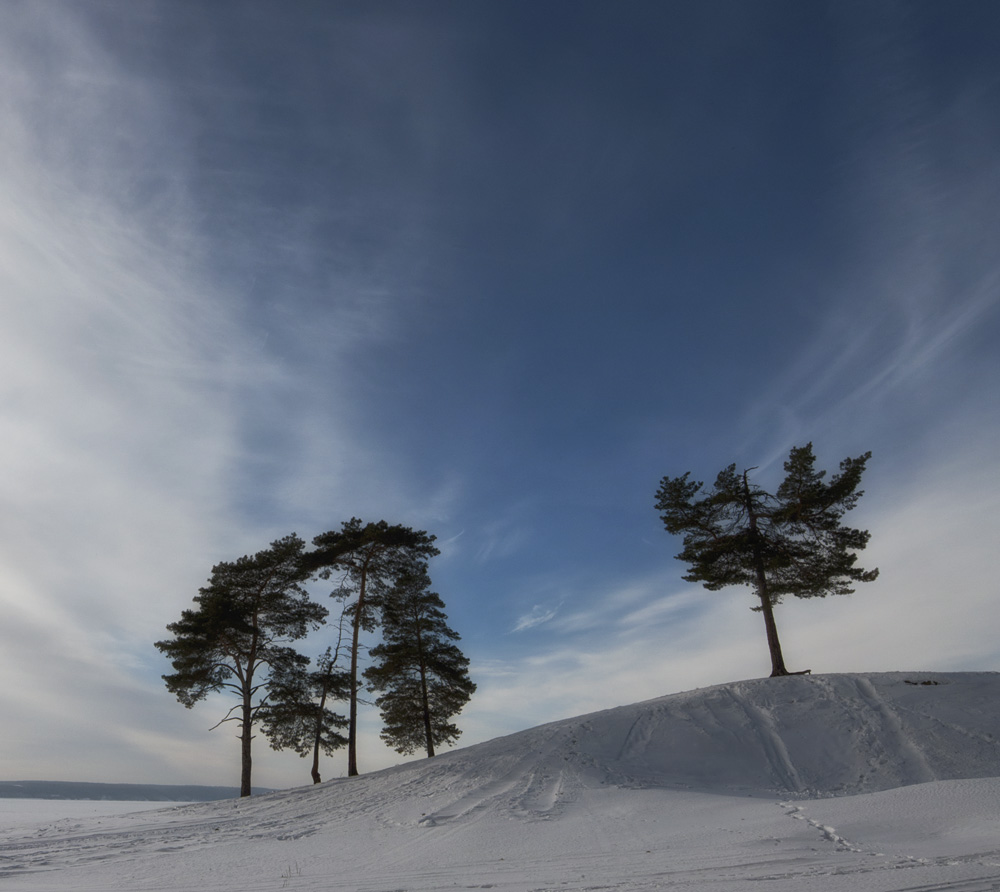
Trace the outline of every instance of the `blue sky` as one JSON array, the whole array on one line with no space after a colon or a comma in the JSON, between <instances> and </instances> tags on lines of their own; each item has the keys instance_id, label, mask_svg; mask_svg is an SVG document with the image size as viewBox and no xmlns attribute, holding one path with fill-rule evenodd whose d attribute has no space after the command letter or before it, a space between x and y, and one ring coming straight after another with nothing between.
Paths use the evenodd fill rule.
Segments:
<instances>
[{"instance_id":1,"label":"blue sky","mask_svg":"<svg viewBox=\"0 0 1000 892\"><path fill-rule=\"evenodd\" d=\"M777 617L789 666L817 671L1000 669L1000 601L992 565L1000 513L1000 310L1000 9L994 3L492 2L479 3L21 2L0 5L0 463L0 705L4 778L238 784L236 729L207 732L228 706L219 700L185 711L161 685L167 666L153 646L221 560L232 560L294 530L308 540L353 516L428 529L442 548L431 569L480 689L459 720L466 744L569 715L770 671L762 624L747 591L708 592L688 585L652 504L660 477L687 472L707 481L732 461L773 485L790 446L812 441L822 467L873 450L855 523L873 534L861 563L882 575L849 598L781 605ZM307 766L293 754L273 754L258 740L255 783L279 787L308 781ZM393 764L369 709L361 770ZM341 757L326 762L326 777L345 772Z\"/></svg>"}]
</instances>

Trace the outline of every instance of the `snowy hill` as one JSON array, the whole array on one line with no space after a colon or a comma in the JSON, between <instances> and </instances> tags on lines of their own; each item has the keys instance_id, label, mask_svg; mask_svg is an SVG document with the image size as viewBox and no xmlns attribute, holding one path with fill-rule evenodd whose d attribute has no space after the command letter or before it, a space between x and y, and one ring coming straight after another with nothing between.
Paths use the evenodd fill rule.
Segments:
<instances>
[{"instance_id":1,"label":"snowy hill","mask_svg":"<svg viewBox=\"0 0 1000 892\"><path fill-rule=\"evenodd\" d=\"M793 676L740 682L666 697L589 716L561 725L575 730L574 760L589 759L610 781L624 785L688 787L694 789L833 795L875 791L936 780L1000 775L1000 673L881 673L860 675Z\"/></svg>"},{"instance_id":2,"label":"snowy hill","mask_svg":"<svg viewBox=\"0 0 1000 892\"><path fill-rule=\"evenodd\" d=\"M886 890L918 889L993 890L1000 882L1000 684L999 673L890 673L758 679L684 693L554 723L369 775L240 801L204 804L92 821L61 821L0 842L0 881L5 889L270 889L433 890L446 888L646 890L680 886L711 890L787 889Z\"/></svg>"}]
</instances>

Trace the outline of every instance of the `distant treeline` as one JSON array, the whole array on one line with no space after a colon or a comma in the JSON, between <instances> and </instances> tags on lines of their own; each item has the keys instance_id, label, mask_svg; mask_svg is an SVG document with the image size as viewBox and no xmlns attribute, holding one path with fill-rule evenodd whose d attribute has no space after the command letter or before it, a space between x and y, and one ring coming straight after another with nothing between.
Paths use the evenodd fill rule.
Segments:
<instances>
[{"instance_id":1,"label":"distant treeline","mask_svg":"<svg viewBox=\"0 0 1000 892\"><path fill-rule=\"evenodd\" d=\"M53 800L86 800L176 802L210 801L239 797L240 789L236 787L181 785L122 784L50 781L0 781L0 798L48 799ZM254 794L273 792L268 789L254 787Z\"/></svg>"}]
</instances>

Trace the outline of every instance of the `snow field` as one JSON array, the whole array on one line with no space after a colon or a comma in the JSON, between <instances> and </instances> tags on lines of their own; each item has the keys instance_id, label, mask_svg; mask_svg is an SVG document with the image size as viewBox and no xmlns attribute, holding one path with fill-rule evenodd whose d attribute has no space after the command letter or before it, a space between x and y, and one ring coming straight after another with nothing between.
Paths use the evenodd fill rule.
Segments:
<instances>
[{"instance_id":1,"label":"snow field","mask_svg":"<svg viewBox=\"0 0 1000 892\"><path fill-rule=\"evenodd\" d=\"M993 892L1000 887L1000 675L991 672L935 675L891 673L762 679L680 694L560 722L369 775L244 800L216 802L101 818L69 819L4 833L0 845L0 890L245 890L286 889L385 892L491 888L505 892L684 889L726 892L817 890L876 892Z\"/></svg>"}]
</instances>

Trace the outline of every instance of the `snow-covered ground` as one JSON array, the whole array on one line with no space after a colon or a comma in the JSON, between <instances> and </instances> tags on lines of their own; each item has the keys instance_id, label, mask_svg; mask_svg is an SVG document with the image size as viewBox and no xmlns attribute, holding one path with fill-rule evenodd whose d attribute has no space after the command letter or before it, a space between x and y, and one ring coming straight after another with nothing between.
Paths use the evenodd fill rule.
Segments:
<instances>
[{"instance_id":1,"label":"snow-covered ground","mask_svg":"<svg viewBox=\"0 0 1000 892\"><path fill-rule=\"evenodd\" d=\"M161 801L84 800L10 798L0 798L0 840L15 834L27 824L51 823L64 818L100 818L136 811L162 809L174 804Z\"/></svg>"},{"instance_id":2,"label":"snow-covered ground","mask_svg":"<svg viewBox=\"0 0 1000 892\"><path fill-rule=\"evenodd\" d=\"M688 889L733 892L779 890L995 892L1000 884L1000 673L885 673L753 680L675 695L548 725L365 776L242 800L205 803L113 817L71 818L0 831L0 890L352 890L380 892L491 888L500 891Z\"/></svg>"}]
</instances>

